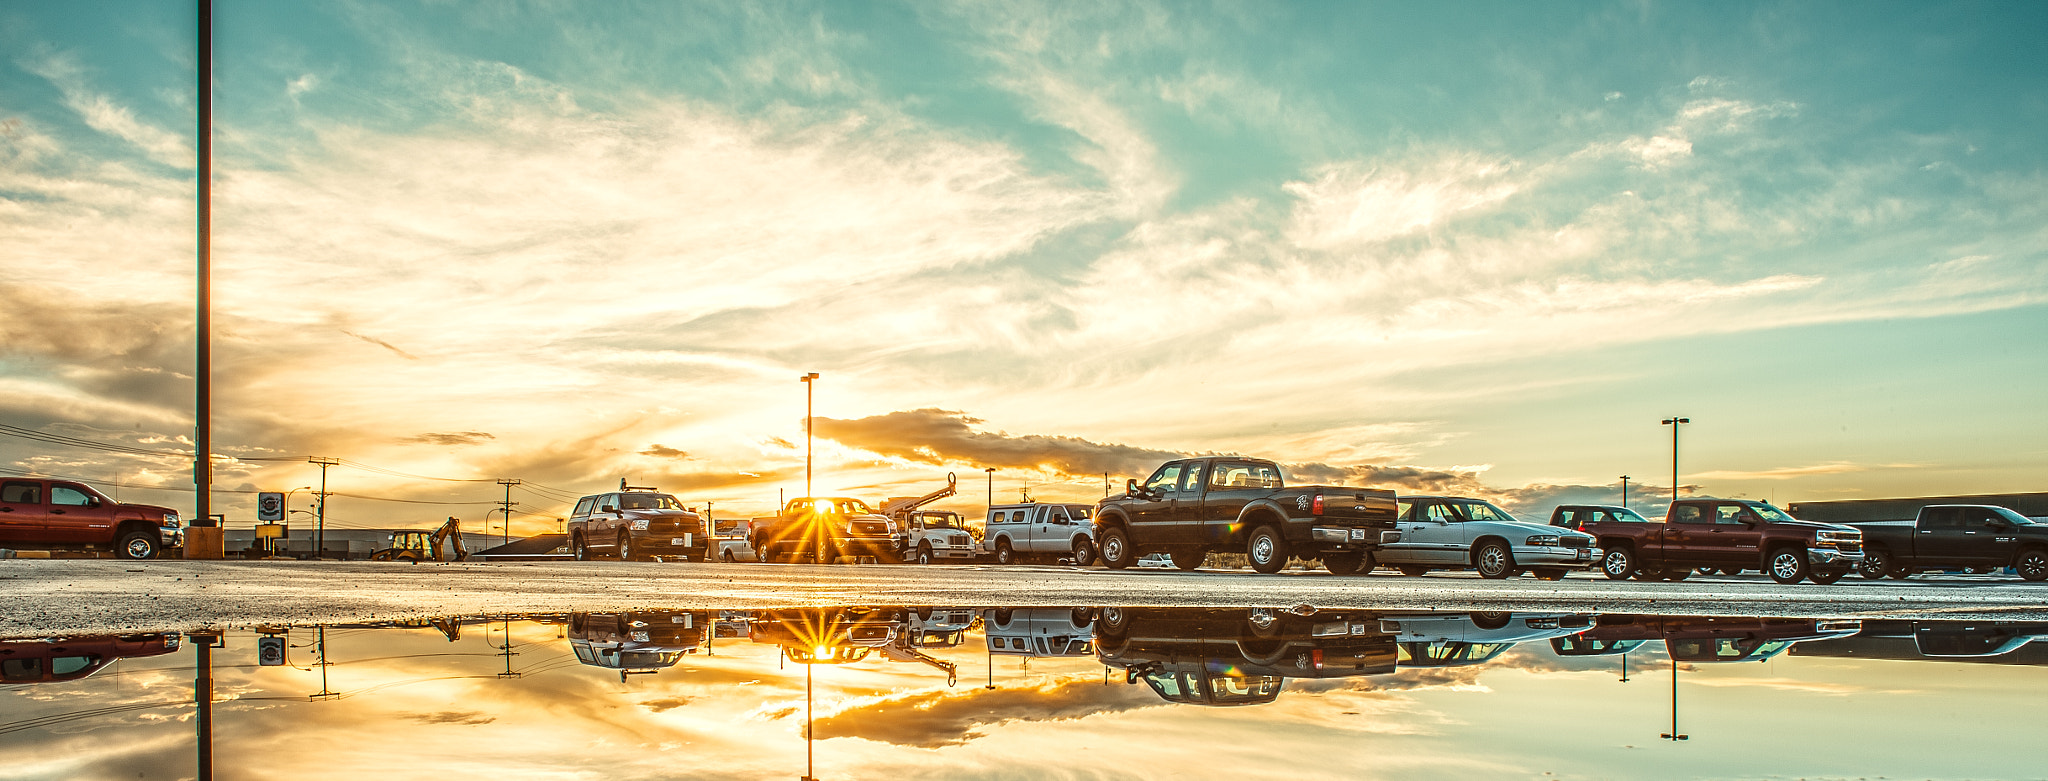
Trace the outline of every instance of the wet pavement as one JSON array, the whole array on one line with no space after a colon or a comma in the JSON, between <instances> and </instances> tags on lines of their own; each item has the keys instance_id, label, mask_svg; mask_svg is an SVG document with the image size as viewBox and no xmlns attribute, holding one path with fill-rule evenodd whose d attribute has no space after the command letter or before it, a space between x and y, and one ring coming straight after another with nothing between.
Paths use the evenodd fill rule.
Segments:
<instances>
[{"instance_id":1,"label":"wet pavement","mask_svg":"<svg viewBox=\"0 0 2048 781\"><path fill-rule=\"evenodd\" d=\"M283 624L210 632L61 633L0 643L0 778L125 779L220 778L1306 778L2042 778L2035 737L2048 725L2038 706L2048 692L2048 622L1808 616L1382 606L1267 608L874 606L862 606L602 609L454 617L434 621Z\"/></svg>"},{"instance_id":2,"label":"wet pavement","mask_svg":"<svg viewBox=\"0 0 2048 781\"><path fill-rule=\"evenodd\" d=\"M1346 578L1318 570L1256 576L1246 571L1103 570L1055 566L833 566L601 562L420 564L357 562L158 562L11 560L0 564L0 637L79 632L187 631L273 624L341 623L445 616L663 607L708 609L830 604L1272 606L1501 609L1718 614L1757 610L1783 616L1926 617L2048 619L2048 586L1995 576L1917 577L1908 581L1847 579L1835 585L1779 585L1759 576L1696 576L1682 583L1617 581L1581 574L1556 583L1524 578L1489 582L1468 574L1407 577L1388 573Z\"/></svg>"}]
</instances>

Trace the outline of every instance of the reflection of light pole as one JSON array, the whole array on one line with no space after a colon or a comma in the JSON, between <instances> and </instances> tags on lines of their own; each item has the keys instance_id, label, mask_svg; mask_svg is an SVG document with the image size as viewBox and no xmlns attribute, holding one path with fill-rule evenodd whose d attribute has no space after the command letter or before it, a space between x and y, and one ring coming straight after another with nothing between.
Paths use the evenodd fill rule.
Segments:
<instances>
[{"instance_id":1,"label":"reflection of light pole","mask_svg":"<svg viewBox=\"0 0 2048 781\"><path fill-rule=\"evenodd\" d=\"M806 772L800 781L815 781L813 745L814 741L812 707L813 698L812 685L812 670L815 664L804 664L806 675L806 724L805 729L806 751Z\"/></svg>"},{"instance_id":2,"label":"reflection of light pole","mask_svg":"<svg viewBox=\"0 0 2048 781\"><path fill-rule=\"evenodd\" d=\"M1675 656L1671 656L1672 673L1671 706L1671 725L1670 732L1660 735L1661 738L1675 741L1684 741L1689 739L1689 735L1679 733L1677 726L1677 691L1678 663ZM1669 652L1669 645L1667 640L1667 655Z\"/></svg>"},{"instance_id":3,"label":"reflection of light pole","mask_svg":"<svg viewBox=\"0 0 2048 781\"><path fill-rule=\"evenodd\" d=\"M1621 655L1621 675L1620 682L1628 682L1627 651L1624 651Z\"/></svg>"},{"instance_id":4,"label":"reflection of light pole","mask_svg":"<svg viewBox=\"0 0 2048 781\"><path fill-rule=\"evenodd\" d=\"M814 498L812 483L813 451L813 400L814 382L820 375L815 372L810 372L799 378L806 386L806 417L805 421L806 443L806 498ZM820 530L816 518L816 504L814 500L811 505L810 525L814 538L818 536ZM814 539L814 563L823 564L823 547L822 540ZM807 692L808 690L808 671L807 673Z\"/></svg>"},{"instance_id":5,"label":"reflection of light pole","mask_svg":"<svg viewBox=\"0 0 2048 781\"><path fill-rule=\"evenodd\" d=\"M1630 475L1620 475L1621 485L1621 506L1626 510L1628 506L1627 491Z\"/></svg>"},{"instance_id":6,"label":"reflection of light pole","mask_svg":"<svg viewBox=\"0 0 2048 781\"><path fill-rule=\"evenodd\" d=\"M212 708L214 700L214 686L211 671L211 648L221 644L222 635L209 633L187 634L187 639L193 642L196 654L196 669L194 683L194 699L198 712L196 720L197 744L197 778L201 781L212 781L213 744L212 735Z\"/></svg>"}]
</instances>

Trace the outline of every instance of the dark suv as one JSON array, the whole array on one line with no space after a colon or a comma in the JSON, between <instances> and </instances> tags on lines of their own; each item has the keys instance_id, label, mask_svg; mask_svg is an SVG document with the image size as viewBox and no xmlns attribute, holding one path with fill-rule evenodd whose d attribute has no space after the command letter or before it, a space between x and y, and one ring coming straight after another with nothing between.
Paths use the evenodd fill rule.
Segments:
<instances>
[{"instance_id":1,"label":"dark suv","mask_svg":"<svg viewBox=\"0 0 2048 781\"><path fill-rule=\"evenodd\" d=\"M579 500L567 525L571 550L577 560L588 560L602 553L623 560L632 560L650 557L707 560L714 550L702 516L670 495L647 488L629 487L621 491L584 497Z\"/></svg>"}]
</instances>

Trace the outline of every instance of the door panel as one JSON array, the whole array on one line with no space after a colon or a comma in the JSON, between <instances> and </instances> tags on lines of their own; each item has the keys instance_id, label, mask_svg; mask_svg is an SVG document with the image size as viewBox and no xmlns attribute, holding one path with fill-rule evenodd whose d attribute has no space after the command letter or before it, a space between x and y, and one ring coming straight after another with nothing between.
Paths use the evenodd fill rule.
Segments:
<instances>
[{"instance_id":1,"label":"door panel","mask_svg":"<svg viewBox=\"0 0 2048 781\"><path fill-rule=\"evenodd\" d=\"M92 495L78 486L61 483L50 483L46 521L47 538L50 542L77 544L110 542L112 535L112 506L91 507Z\"/></svg>"},{"instance_id":2,"label":"door panel","mask_svg":"<svg viewBox=\"0 0 2048 781\"><path fill-rule=\"evenodd\" d=\"M0 483L0 535L0 539L30 543L44 543L49 542L44 516L46 509L43 499L46 489L42 482L30 480L8 480Z\"/></svg>"},{"instance_id":3,"label":"door panel","mask_svg":"<svg viewBox=\"0 0 2048 781\"><path fill-rule=\"evenodd\" d=\"M1942 566L1960 563L1965 557L1963 548L1970 536L1963 534L1963 508L1952 507L1926 509L1926 516L1915 530L1915 551L1919 563L1930 566Z\"/></svg>"}]
</instances>

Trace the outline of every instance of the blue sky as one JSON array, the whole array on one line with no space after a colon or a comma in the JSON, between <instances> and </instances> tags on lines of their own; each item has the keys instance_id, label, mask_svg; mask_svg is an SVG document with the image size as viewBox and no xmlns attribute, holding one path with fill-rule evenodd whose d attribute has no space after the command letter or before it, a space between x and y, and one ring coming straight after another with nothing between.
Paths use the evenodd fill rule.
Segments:
<instances>
[{"instance_id":1,"label":"blue sky","mask_svg":"<svg viewBox=\"0 0 2048 781\"><path fill-rule=\"evenodd\" d=\"M1706 493L1787 500L2042 489L2046 334L2043 11L2037 4L1061 4L219 3L217 9L216 232L220 444L236 456L336 455L427 475L524 478L583 494L628 475L738 508L765 509L777 487L800 491L802 388L795 376L818 370L823 491L899 495L987 465L1047 496L1100 494L1083 468L1139 477L1161 453L1262 454L1336 480L1490 495L1524 511L1611 494L1621 473L1669 486L1668 414L1691 415L1680 479ZM189 425L194 26L183 3L0 3L0 335L0 416L12 424L130 443L179 436ZM12 468L152 485L180 483L175 463L0 446ZM229 466L223 487L295 488L309 469L252 462ZM490 492L360 475L365 494L452 500Z\"/></svg>"}]
</instances>

